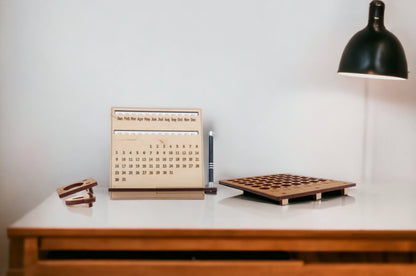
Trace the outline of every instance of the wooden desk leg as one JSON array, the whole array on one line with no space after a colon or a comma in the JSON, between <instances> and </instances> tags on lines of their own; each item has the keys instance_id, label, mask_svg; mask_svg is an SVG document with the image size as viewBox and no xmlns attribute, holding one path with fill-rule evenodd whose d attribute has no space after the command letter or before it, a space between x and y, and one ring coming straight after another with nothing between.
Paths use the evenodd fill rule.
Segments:
<instances>
[{"instance_id":1,"label":"wooden desk leg","mask_svg":"<svg viewBox=\"0 0 416 276\"><path fill-rule=\"evenodd\" d=\"M6 275L10 276L25 275L25 271L28 267L37 263L39 257L38 238L10 238L9 253L9 269Z\"/></svg>"}]
</instances>

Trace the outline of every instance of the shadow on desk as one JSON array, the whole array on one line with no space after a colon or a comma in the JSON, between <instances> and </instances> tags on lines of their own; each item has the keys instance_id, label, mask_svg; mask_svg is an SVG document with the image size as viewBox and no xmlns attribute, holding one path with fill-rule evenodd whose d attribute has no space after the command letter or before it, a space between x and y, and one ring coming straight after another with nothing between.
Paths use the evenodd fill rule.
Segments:
<instances>
[{"instance_id":1,"label":"shadow on desk","mask_svg":"<svg viewBox=\"0 0 416 276\"><path fill-rule=\"evenodd\" d=\"M353 204L355 202L355 198L349 195L345 196L341 195L339 191L333 191L333 192L322 193L322 199L316 201L313 196L308 196L290 199L288 205L282 206L275 201L271 199L261 196L254 194L245 192L242 194L227 198L220 201L221 204L232 206L241 206L241 202L244 201L246 202L248 206L255 208L258 203L265 205L277 206L275 207L285 208L293 206L297 209L325 209L342 206Z\"/></svg>"}]
</instances>

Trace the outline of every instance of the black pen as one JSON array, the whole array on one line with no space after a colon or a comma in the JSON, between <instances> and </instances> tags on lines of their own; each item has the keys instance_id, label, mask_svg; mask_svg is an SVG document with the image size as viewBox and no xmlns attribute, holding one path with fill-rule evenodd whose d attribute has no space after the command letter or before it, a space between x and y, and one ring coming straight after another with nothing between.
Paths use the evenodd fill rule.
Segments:
<instances>
[{"instance_id":1,"label":"black pen","mask_svg":"<svg viewBox=\"0 0 416 276\"><path fill-rule=\"evenodd\" d=\"M210 131L209 134L209 164L208 162L209 168L208 167L209 180L208 187L211 188L213 187L214 181L214 176L213 171L214 167L213 160L213 131Z\"/></svg>"}]
</instances>

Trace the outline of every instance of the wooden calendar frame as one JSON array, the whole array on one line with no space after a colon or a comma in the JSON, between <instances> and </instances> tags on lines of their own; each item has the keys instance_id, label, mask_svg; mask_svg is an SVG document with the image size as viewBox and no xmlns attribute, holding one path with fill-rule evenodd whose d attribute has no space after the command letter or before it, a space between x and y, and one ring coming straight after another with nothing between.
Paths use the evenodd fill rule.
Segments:
<instances>
[{"instance_id":1,"label":"wooden calendar frame","mask_svg":"<svg viewBox=\"0 0 416 276\"><path fill-rule=\"evenodd\" d=\"M111 149L110 190L112 198L171 198L204 198L204 173L202 111L197 108L152 108L130 107L111 107Z\"/></svg>"}]
</instances>

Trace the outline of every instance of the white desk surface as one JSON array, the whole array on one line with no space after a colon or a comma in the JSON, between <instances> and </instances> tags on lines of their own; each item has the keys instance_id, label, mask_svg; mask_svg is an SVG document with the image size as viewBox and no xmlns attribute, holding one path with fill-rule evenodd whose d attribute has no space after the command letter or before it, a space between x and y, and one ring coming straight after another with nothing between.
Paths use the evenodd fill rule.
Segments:
<instances>
[{"instance_id":1,"label":"white desk surface","mask_svg":"<svg viewBox=\"0 0 416 276\"><path fill-rule=\"evenodd\" d=\"M35 208L11 226L18 228L98 228L102 229L123 228L145 228L180 229L188 228L195 229L298 229L363 230L416 230L416 184L405 185L401 183L378 184L366 185L357 183L356 187L348 189L350 195L327 198L317 201L313 200L281 206L272 202L243 195L242 191L220 185L218 185L218 195L206 195L204 200L111 200L106 187L95 187L96 202L92 208L84 207L68 207L62 199L55 192Z\"/></svg>"}]
</instances>

